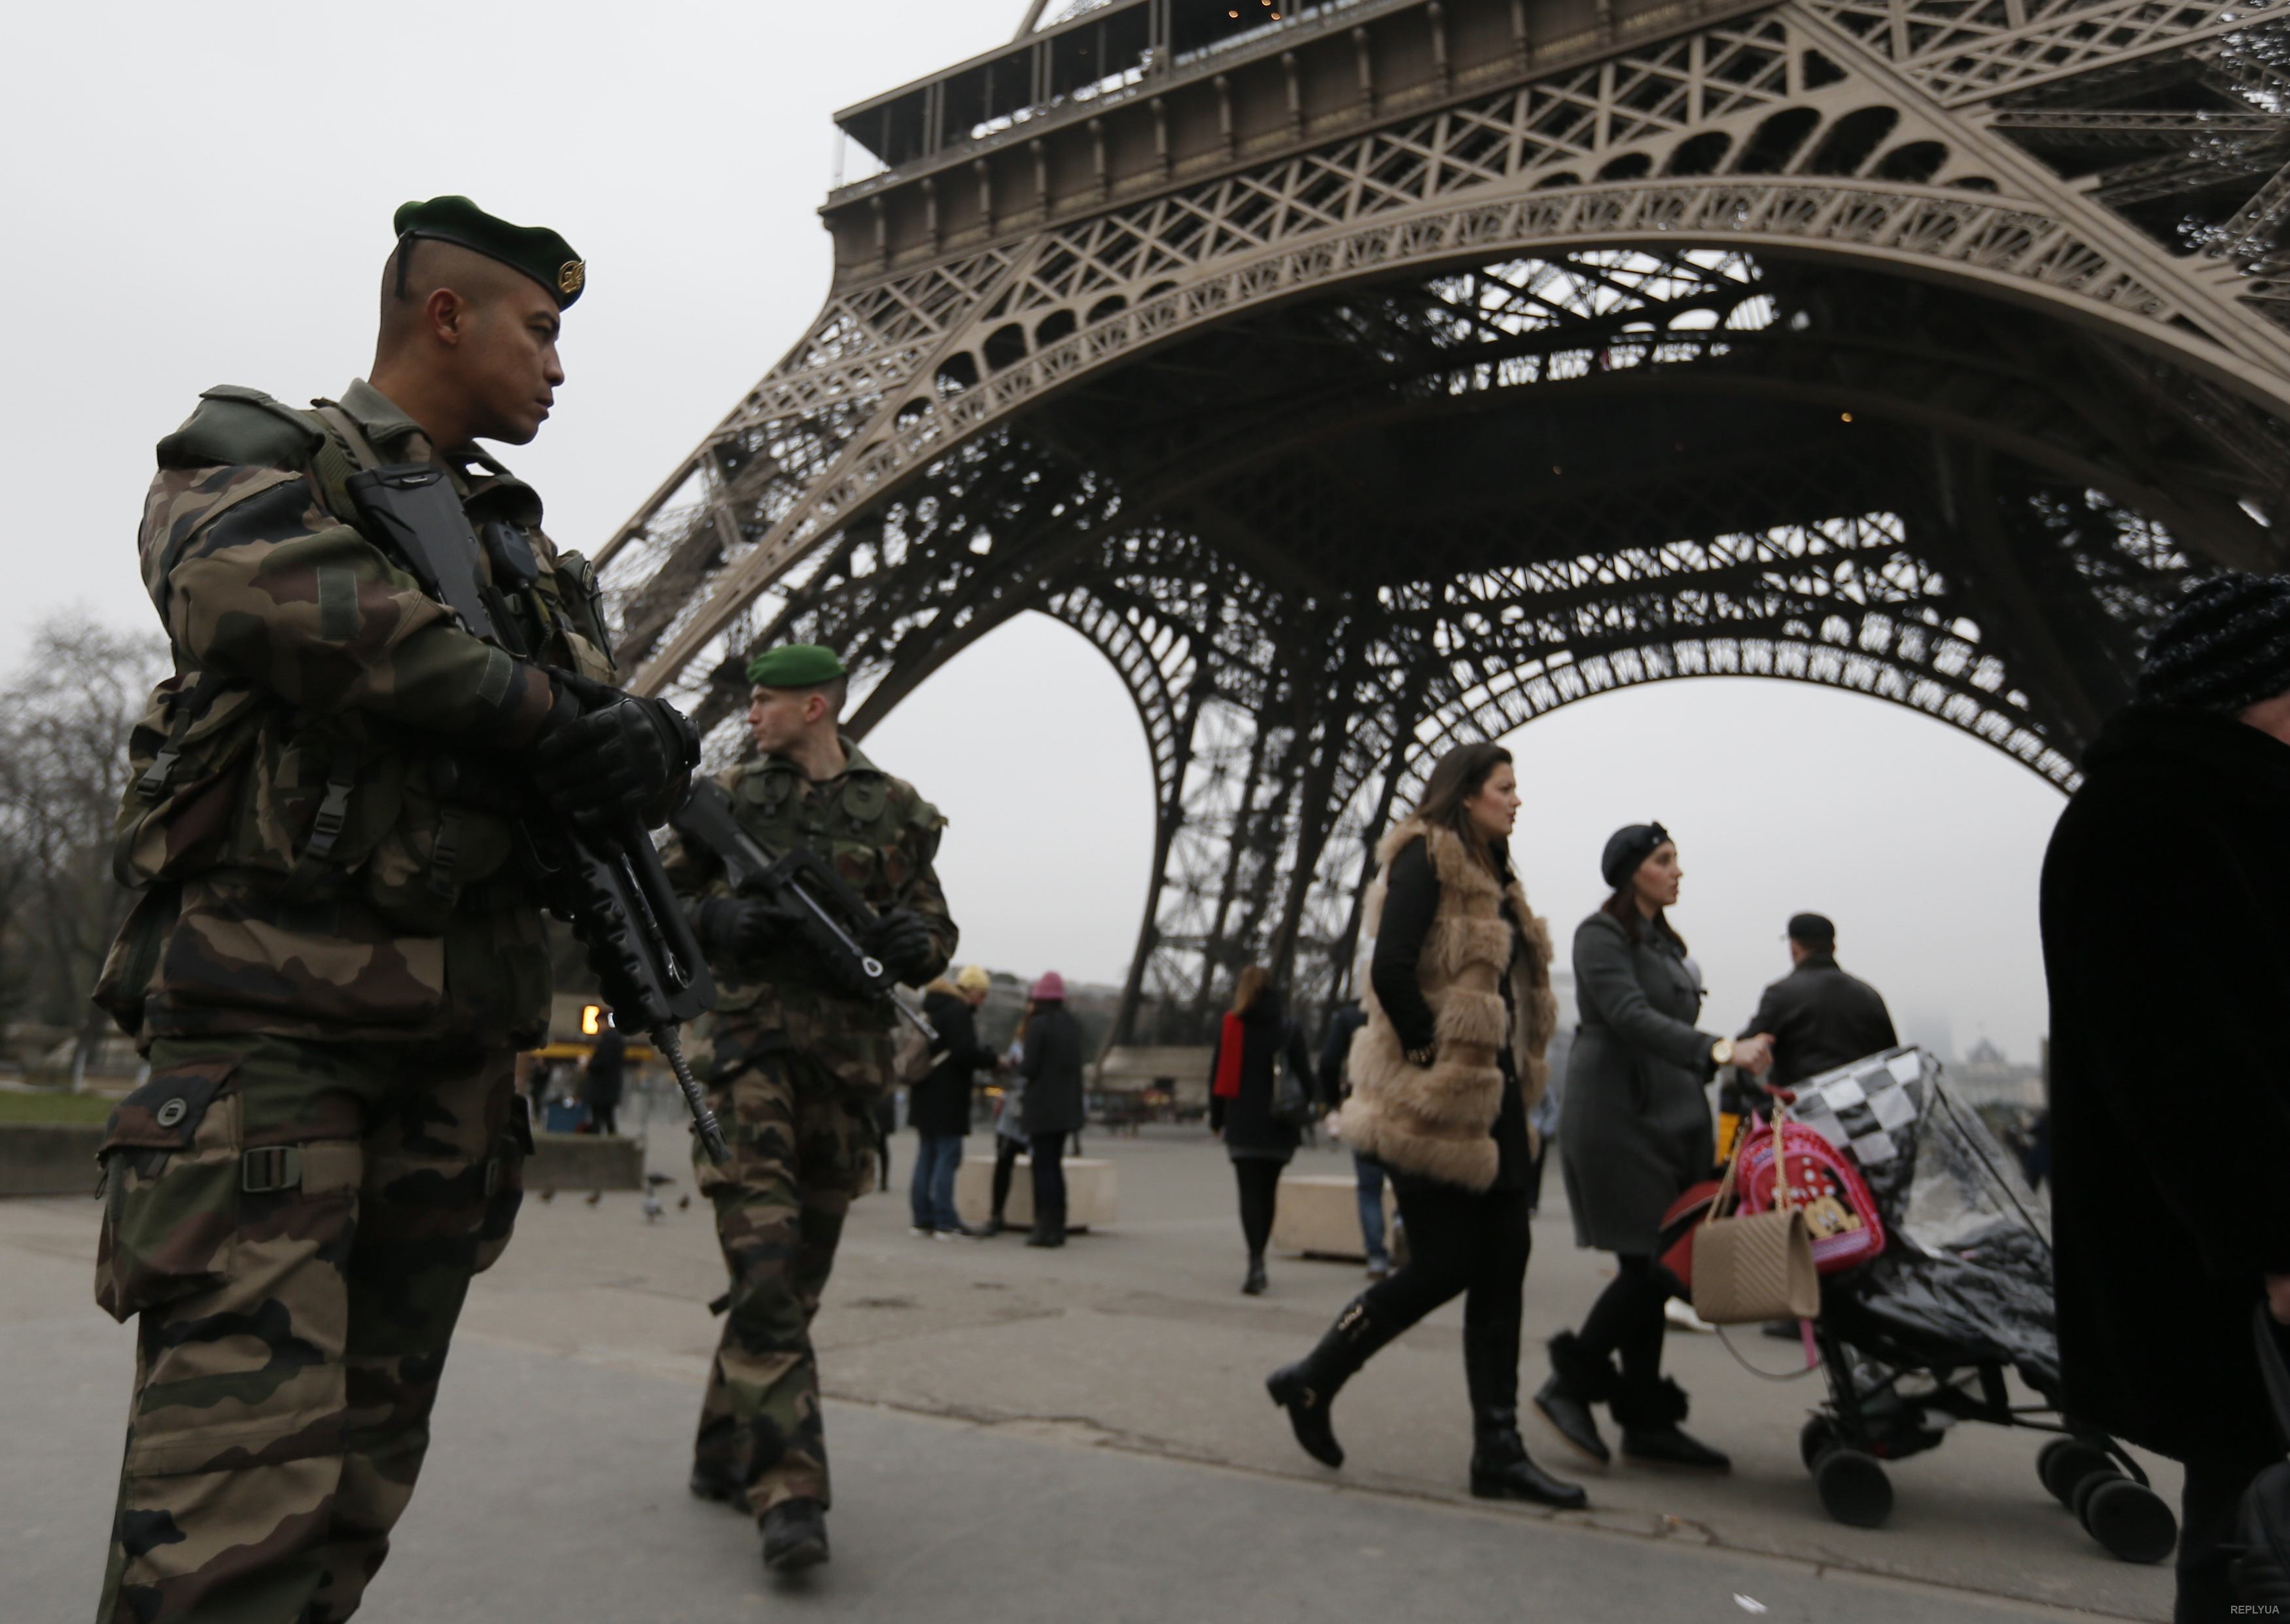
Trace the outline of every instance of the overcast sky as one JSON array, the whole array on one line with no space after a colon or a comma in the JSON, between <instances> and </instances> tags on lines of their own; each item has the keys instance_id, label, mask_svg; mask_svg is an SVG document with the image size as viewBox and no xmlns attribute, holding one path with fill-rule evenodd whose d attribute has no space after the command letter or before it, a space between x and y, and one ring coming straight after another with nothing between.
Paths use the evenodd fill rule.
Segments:
<instances>
[{"instance_id":1,"label":"overcast sky","mask_svg":"<svg viewBox=\"0 0 2290 1624\"><path fill-rule=\"evenodd\" d=\"M461 191L511 220L553 225L588 259L590 281L564 339L569 376L552 423L511 462L544 493L558 544L593 549L801 333L827 290L828 244L814 213L831 180L833 110L1005 40L1025 10L1020 0L405 5L386 10L216 0L202 4L26 7L0 60L0 150L10 248L0 259L0 414L16 470L1 537L0 650L15 659L39 619L75 606L116 622L153 624L132 546L153 444L216 382L252 384L292 402L333 392L366 368L390 212L404 199ZM1687 879L1677 920L1709 977L1709 1026L1731 1029L1787 962L1779 937L1789 912L1813 907L1839 920L1845 962L1884 989L1907 1028L1990 1037L2028 1058L2045 1023L2035 911L2037 865L2061 798L2027 771L1958 732L1877 701L1743 678L1685 683L1601 698L1541 721L1514 739L1528 802L1517 846L1530 894L1565 937L1598 898L1597 851L1615 825L1657 817L1679 835ZM1119 980L1149 882L1151 782L1141 729L1113 672L1073 633L1029 618L963 654L878 730L869 748L949 812L941 869L972 956L1000 968Z\"/></svg>"}]
</instances>

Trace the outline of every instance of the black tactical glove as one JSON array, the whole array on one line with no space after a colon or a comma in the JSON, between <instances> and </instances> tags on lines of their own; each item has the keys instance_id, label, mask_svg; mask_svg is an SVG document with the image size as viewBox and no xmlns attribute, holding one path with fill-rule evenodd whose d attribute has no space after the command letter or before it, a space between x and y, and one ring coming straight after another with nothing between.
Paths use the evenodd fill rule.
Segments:
<instances>
[{"instance_id":1,"label":"black tactical glove","mask_svg":"<svg viewBox=\"0 0 2290 1624\"><path fill-rule=\"evenodd\" d=\"M535 745L532 769L535 788L550 806L582 822L604 826L630 816L647 825L661 821L688 789L691 773L699 763L699 740L691 723L666 701L638 698L575 677L559 678L558 698Z\"/></svg>"},{"instance_id":2,"label":"black tactical glove","mask_svg":"<svg viewBox=\"0 0 2290 1624\"><path fill-rule=\"evenodd\" d=\"M921 916L909 909L891 909L880 916L869 948L903 983L917 985L936 957L937 949Z\"/></svg>"},{"instance_id":3,"label":"black tactical glove","mask_svg":"<svg viewBox=\"0 0 2290 1624\"><path fill-rule=\"evenodd\" d=\"M756 958L792 936L796 921L770 904L761 900L719 898L702 901L694 908L692 921L704 951L733 954L745 958Z\"/></svg>"}]
</instances>

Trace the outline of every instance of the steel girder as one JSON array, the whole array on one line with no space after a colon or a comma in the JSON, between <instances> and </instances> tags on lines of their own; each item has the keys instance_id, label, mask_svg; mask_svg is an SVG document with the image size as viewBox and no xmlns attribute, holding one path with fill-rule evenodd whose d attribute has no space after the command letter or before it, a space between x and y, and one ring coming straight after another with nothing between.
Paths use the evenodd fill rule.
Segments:
<instances>
[{"instance_id":1,"label":"steel girder","mask_svg":"<svg viewBox=\"0 0 2290 1624\"><path fill-rule=\"evenodd\" d=\"M2263 6L2035 1L1970 12L1947 0L1806 1L1615 51L1597 64L1299 132L1296 148L845 281L808 336L662 486L601 559L624 651L698 713L718 756L736 750L737 664L754 644L791 635L835 643L860 673L861 732L964 647L1029 609L1072 624L1114 662L1145 723L1157 803L1156 878L1130 978L1125 1033L1195 1028L1233 967L1256 956L1293 972L1307 1000L1345 980L1371 841L1444 747L1617 686L1698 675L1761 674L1873 693L1965 729L2062 785L2101 716L2126 693L2138 632L2182 578L2219 565L2278 568L2290 460L2290 279L2278 242L2290 207L2284 43Z\"/></svg>"}]
</instances>

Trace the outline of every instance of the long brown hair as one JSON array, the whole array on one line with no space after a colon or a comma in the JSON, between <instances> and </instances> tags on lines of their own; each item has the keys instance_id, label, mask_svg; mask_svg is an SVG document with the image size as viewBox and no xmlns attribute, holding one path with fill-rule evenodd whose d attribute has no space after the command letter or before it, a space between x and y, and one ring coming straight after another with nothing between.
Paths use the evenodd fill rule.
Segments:
<instances>
[{"instance_id":1,"label":"long brown hair","mask_svg":"<svg viewBox=\"0 0 2290 1624\"><path fill-rule=\"evenodd\" d=\"M1251 964L1244 968L1237 978L1230 1012L1236 1015L1245 1015L1258 1003L1269 980L1269 972L1260 964Z\"/></svg>"},{"instance_id":2,"label":"long brown hair","mask_svg":"<svg viewBox=\"0 0 2290 1624\"><path fill-rule=\"evenodd\" d=\"M1509 750L1489 740L1458 746L1441 757L1433 769L1413 815L1426 824L1445 828L1455 835L1477 860L1493 870L1496 866L1489 843L1473 827L1464 803L1481 792L1495 767L1514 764Z\"/></svg>"}]
</instances>

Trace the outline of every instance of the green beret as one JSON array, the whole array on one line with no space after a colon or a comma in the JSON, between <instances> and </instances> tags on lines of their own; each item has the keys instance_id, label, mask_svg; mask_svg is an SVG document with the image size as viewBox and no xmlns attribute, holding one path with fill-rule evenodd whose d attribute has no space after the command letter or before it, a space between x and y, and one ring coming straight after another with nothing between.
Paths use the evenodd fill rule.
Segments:
<instances>
[{"instance_id":1,"label":"green beret","mask_svg":"<svg viewBox=\"0 0 2290 1624\"><path fill-rule=\"evenodd\" d=\"M396 211L393 222L402 250L406 238L425 238L452 243L510 266L542 285L564 309L575 302L585 286L585 264L562 236L548 228L515 226L485 212L466 196L448 195L420 202L407 202ZM401 257L399 275L403 294L404 261Z\"/></svg>"},{"instance_id":2,"label":"green beret","mask_svg":"<svg viewBox=\"0 0 2290 1624\"><path fill-rule=\"evenodd\" d=\"M833 651L823 646L808 644L789 644L765 651L749 663L746 675L752 685L784 689L806 689L823 685L846 676L845 667Z\"/></svg>"}]
</instances>

